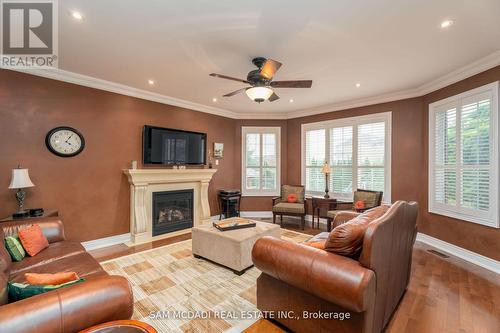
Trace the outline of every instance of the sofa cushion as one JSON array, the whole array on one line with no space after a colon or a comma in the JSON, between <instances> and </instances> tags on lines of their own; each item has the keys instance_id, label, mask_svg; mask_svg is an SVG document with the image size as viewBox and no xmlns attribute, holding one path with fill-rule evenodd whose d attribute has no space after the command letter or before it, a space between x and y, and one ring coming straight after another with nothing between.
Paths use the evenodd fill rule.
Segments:
<instances>
[{"instance_id":1,"label":"sofa cushion","mask_svg":"<svg viewBox=\"0 0 500 333\"><path fill-rule=\"evenodd\" d=\"M18 262L22 260L26 257L26 253L19 240L17 237L10 236L6 236L8 237L5 237L5 246L11 257L13 261L14 261Z\"/></svg>"},{"instance_id":2,"label":"sofa cushion","mask_svg":"<svg viewBox=\"0 0 500 333\"><path fill-rule=\"evenodd\" d=\"M64 258L85 252L84 248L79 242L69 241L58 242L49 244L49 247L40 252L39 254L33 257L26 257L21 261L12 263L11 268L11 272L14 273L30 270L32 268L52 262Z\"/></svg>"},{"instance_id":3,"label":"sofa cushion","mask_svg":"<svg viewBox=\"0 0 500 333\"><path fill-rule=\"evenodd\" d=\"M79 253L81 254L74 255L31 268L27 270L20 271L10 274L10 282L27 283L24 273L30 272L31 273L39 273L39 274L69 271L75 272L80 277L88 278L89 276L103 275L107 274L93 257L87 253Z\"/></svg>"},{"instance_id":4,"label":"sofa cushion","mask_svg":"<svg viewBox=\"0 0 500 333\"><path fill-rule=\"evenodd\" d=\"M302 214L305 213L304 204L302 203L295 203L281 202L272 207L273 212L282 213Z\"/></svg>"},{"instance_id":5,"label":"sofa cushion","mask_svg":"<svg viewBox=\"0 0 500 333\"><path fill-rule=\"evenodd\" d=\"M385 214L389 207L388 205L383 205L369 210L349 221L334 228L331 232L325 244L325 250L331 252L348 257L355 258L357 259L361 253L364 235L367 228L370 223Z\"/></svg>"},{"instance_id":6,"label":"sofa cushion","mask_svg":"<svg viewBox=\"0 0 500 333\"><path fill-rule=\"evenodd\" d=\"M23 247L29 256L34 256L49 246L48 240L44 235L39 225L36 224L28 228L21 230L18 235Z\"/></svg>"}]
</instances>

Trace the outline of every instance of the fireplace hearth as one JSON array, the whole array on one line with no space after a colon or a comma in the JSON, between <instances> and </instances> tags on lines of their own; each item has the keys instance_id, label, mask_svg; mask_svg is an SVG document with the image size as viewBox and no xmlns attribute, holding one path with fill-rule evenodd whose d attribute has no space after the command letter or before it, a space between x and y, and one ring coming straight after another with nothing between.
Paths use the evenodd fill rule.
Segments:
<instances>
[{"instance_id":1,"label":"fireplace hearth","mask_svg":"<svg viewBox=\"0 0 500 333\"><path fill-rule=\"evenodd\" d=\"M153 192L153 201L152 232L153 236L161 235L170 232L176 231L193 227L193 189L187 190L166 191L158 192Z\"/></svg>"}]
</instances>

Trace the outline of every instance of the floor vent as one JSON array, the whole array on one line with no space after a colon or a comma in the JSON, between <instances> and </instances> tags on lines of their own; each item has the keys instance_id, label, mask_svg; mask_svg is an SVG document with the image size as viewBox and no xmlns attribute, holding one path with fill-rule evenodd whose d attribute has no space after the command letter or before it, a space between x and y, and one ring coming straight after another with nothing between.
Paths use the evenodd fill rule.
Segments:
<instances>
[{"instance_id":1,"label":"floor vent","mask_svg":"<svg viewBox=\"0 0 500 333\"><path fill-rule=\"evenodd\" d=\"M260 220L265 221L270 221L273 219L271 218L260 218Z\"/></svg>"},{"instance_id":2,"label":"floor vent","mask_svg":"<svg viewBox=\"0 0 500 333\"><path fill-rule=\"evenodd\" d=\"M429 252L440 257L445 259L449 258L449 256L441 252L431 249L430 250L426 250Z\"/></svg>"}]
</instances>

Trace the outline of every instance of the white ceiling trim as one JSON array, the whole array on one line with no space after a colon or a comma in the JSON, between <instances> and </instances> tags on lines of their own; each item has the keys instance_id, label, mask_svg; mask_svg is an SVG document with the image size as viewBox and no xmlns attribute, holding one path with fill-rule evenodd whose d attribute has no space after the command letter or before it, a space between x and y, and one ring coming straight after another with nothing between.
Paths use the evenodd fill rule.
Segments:
<instances>
[{"instance_id":1,"label":"white ceiling trim","mask_svg":"<svg viewBox=\"0 0 500 333\"><path fill-rule=\"evenodd\" d=\"M68 71L57 69L24 69L22 70L15 70L24 73L47 78L79 85L120 94L169 105L212 114L225 117L236 119L238 115L231 111L204 105L180 99L125 85Z\"/></svg>"},{"instance_id":2,"label":"white ceiling trim","mask_svg":"<svg viewBox=\"0 0 500 333\"><path fill-rule=\"evenodd\" d=\"M389 102L409 98L418 97L440 89L494 67L500 65L500 50L485 57L425 84L415 88L376 96L332 104L306 110L302 110L285 113L237 113L232 111L196 103L116 83L59 69L41 69L17 70L20 72L84 86L165 104L235 119L289 119L371 105Z\"/></svg>"}]
</instances>

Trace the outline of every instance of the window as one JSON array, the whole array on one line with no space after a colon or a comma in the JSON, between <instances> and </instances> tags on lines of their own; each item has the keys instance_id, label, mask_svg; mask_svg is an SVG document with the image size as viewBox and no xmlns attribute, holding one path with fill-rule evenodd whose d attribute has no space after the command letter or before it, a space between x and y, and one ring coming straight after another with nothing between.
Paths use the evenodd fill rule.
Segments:
<instances>
[{"instance_id":1,"label":"window","mask_svg":"<svg viewBox=\"0 0 500 333\"><path fill-rule=\"evenodd\" d=\"M429 212L499 228L498 192L498 82L485 86L430 104L429 109Z\"/></svg>"},{"instance_id":2,"label":"window","mask_svg":"<svg viewBox=\"0 0 500 333\"><path fill-rule=\"evenodd\" d=\"M353 191L358 188L371 190L384 191L384 201L390 201L390 156L391 112L372 115L356 117L302 125L302 154L303 158L302 167L302 181L305 185L307 194L312 195L318 195L324 193L325 187L325 175L320 172L322 167L327 160L332 171L329 179L329 191L335 197L347 199L352 199Z\"/></svg>"},{"instance_id":3,"label":"window","mask_svg":"<svg viewBox=\"0 0 500 333\"><path fill-rule=\"evenodd\" d=\"M242 181L243 195L254 196L279 195L280 191L280 127L242 127Z\"/></svg>"}]
</instances>

